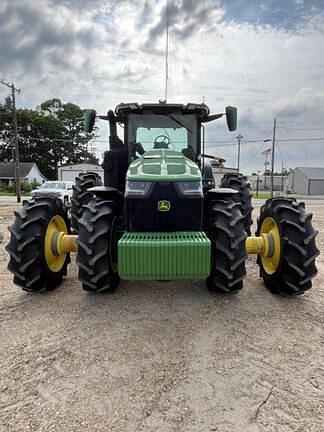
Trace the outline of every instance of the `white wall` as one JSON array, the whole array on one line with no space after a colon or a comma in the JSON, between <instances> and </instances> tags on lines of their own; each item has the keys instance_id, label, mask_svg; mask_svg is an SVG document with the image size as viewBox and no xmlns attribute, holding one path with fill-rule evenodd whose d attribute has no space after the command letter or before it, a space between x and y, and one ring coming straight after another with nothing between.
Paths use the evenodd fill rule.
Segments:
<instances>
[{"instance_id":1,"label":"white wall","mask_svg":"<svg viewBox=\"0 0 324 432\"><path fill-rule=\"evenodd\" d=\"M220 187L221 181L223 177L226 173L237 173L237 171L235 168L219 167L212 166L212 168L215 180L215 183L217 187Z\"/></svg>"},{"instance_id":2,"label":"white wall","mask_svg":"<svg viewBox=\"0 0 324 432\"><path fill-rule=\"evenodd\" d=\"M40 184L42 184L44 180L46 180L41 174L37 168L38 167L34 164L31 170L24 180L28 180L30 183L34 181L35 181Z\"/></svg>"},{"instance_id":3,"label":"white wall","mask_svg":"<svg viewBox=\"0 0 324 432\"><path fill-rule=\"evenodd\" d=\"M274 190L277 191L282 191L282 186L284 193L287 189L287 183L288 185L287 175L281 176L282 175L276 176L278 175L274 176ZM266 176L266 180L264 175L260 175L259 178L259 190L270 190L271 188L271 176ZM254 192L257 188L257 182L258 176L256 175L252 175L247 177L251 184L251 188Z\"/></svg>"},{"instance_id":4,"label":"white wall","mask_svg":"<svg viewBox=\"0 0 324 432\"><path fill-rule=\"evenodd\" d=\"M308 188L309 186L309 179L297 168L295 168L293 172L293 193L300 194L308 194L309 192Z\"/></svg>"},{"instance_id":5,"label":"white wall","mask_svg":"<svg viewBox=\"0 0 324 432\"><path fill-rule=\"evenodd\" d=\"M102 167L98 165L94 165L85 163L83 164L78 164L58 167L58 180L67 181L72 181L74 182L76 177L81 173L87 172L92 171L90 172L95 172L99 174L102 180L103 183L104 181L104 171Z\"/></svg>"}]
</instances>

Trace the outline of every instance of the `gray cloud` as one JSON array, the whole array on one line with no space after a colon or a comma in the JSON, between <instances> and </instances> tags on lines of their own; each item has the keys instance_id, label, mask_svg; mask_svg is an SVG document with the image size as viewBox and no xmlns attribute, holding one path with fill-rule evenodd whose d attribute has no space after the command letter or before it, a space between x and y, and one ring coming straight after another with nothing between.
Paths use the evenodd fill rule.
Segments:
<instances>
[{"instance_id":1,"label":"gray cloud","mask_svg":"<svg viewBox=\"0 0 324 432\"><path fill-rule=\"evenodd\" d=\"M19 0L10 0L0 14L0 60L3 73L9 72L14 68L20 69L21 73L27 70L37 70L41 74L43 67L56 69L60 64L69 65L73 70L72 56L82 48L86 57L87 51L101 43L103 38L101 32L89 21L85 20L83 24L75 20L73 14L66 9L53 8L48 2L23 2Z\"/></svg>"},{"instance_id":2,"label":"gray cloud","mask_svg":"<svg viewBox=\"0 0 324 432\"><path fill-rule=\"evenodd\" d=\"M152 52L156 51L156 43L157 39L164 35L166 30L166 12L168 21L170 34L174 37L180 40L184 40L200 31L209 31L215 28L222 14L218 0L203 0L199 1L191 0L176 0L168 3L168 8L164 7L160 10L160 15L156 23L150 26L146 38L143 42L143 47L147 50ZM147 20L147 14L153 12L152 7L146 2L142 12L140 21L145 23Z\"/></svg>"},{"instance_id":3,"label":"gray cloud","mask_svg":"<svg viewBox=\"0 0 324 432\"><path fill-rule=\"evenodd\" d=\"M102 112L122 101L135 100L140 102L155 101L164 96L165 0L92 0L0 0L0 78L11 80L24 91L17 99L18 106L34 107L46 98L55 97L75 102L83 106L92 106ZM204 95L213 112L220 112L225 105L238 105L240 131L246 139L269 138L274 115L284 125L291 127L321 127L324 112L323 87L323 57L319 55L323 42L323 18L320 14L307 22L300 32L272 25L259 24L254 18L243 20L242 13L250 14L244 0L169 0L170 47L169 88L169 101L176 102L201 101ZM236 134L229 134L223 121L208 124L207 136L214 141L235 141ZM242 161L246 160L249 166L262 166L263 158L260 154L261 144L242 146ZM281 145L283 159L298 158L299 150L291 144ZM236 158L236 146L215 148L215 154ZM7 88L0 86L1 100L6 96ZM282 129L280 137L294 137L294 131L289 135ZM229 9L232 5L232 16L224 15ZM319 152L316 157L320 161L324 154ZM313 136L311 131L305 133L305 137ZM263 16L268 18L270 11L265 11ZM289 153L290 148L296 152Z\"/></svg>"}]
</instances>

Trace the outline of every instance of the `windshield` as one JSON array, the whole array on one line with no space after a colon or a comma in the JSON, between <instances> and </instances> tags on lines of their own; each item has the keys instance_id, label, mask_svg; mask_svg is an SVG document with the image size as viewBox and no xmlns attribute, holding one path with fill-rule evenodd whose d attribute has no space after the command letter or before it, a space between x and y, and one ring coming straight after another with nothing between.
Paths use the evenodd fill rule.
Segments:
<instances>
[{"instance_id":1,"label":"windshield","mask_svg":"<svg viewBox=\"0 0 324 432\"><path fill-rule=\"evenodd\" d=\"M141 153L138 149L140 144L144 151L165 148L173 150L182 151L189 157L193 159L197 156L197 135L196 116L193 114L169 113L171 114L131 114L129 119L128 128L128 140L132 147L132 156L137 158L136 152Z\"/></svg>"},{"instance_id":2,"label":"windshield","mask_svg":"<svg viewBox=\"0 0 324 432\"><path fill-rule=\"evenodd\" d=\"M41 187L40 185L40 189L65 189L66 187L65 183L63 182L47 182L49 183L44 183Z\"/></svg>"}]
</instances>

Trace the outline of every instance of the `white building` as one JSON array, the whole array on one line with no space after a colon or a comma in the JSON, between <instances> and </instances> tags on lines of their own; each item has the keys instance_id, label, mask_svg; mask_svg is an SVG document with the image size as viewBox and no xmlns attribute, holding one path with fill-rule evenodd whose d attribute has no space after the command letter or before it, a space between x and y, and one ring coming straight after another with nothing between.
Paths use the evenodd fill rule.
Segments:
<instances>
[{"instance_id":1,"label":"white building","mask_svg":"<svg viewBox=\"0 0 324 432\"><path fill-rule=\"evenodd\" d=\"M297 167L289 173L288 180L288 189L293 193L305 195L324 195L324 167Z\"/></svg>"},{"instance_id":2,"label":"white building","mask_svg":"<svg viewBox=\"0 0 324 432\"><path fill-rule=\"evenodd\" d=\"M30 182L28 183L36 182L40 184L47 180L45 176L43 176L38 167L36 163L28 162L21 162L20 165L20 180L23 181ZM0 162L0 183L10 186L14 184L15 178L15 163L11 162L8 163Z\"/></svg>"},{"instance_id":3,"label":"white building","mask_svg":"<svg viewBox=\"0 0 324 432\"><path fill-rule=\"evenodd\" d=\"M211 166L213 171L216 186L219 187L221 183L221 181L224 175L228 173L237 173L237 169L235 168L229 167L225 167L224 165L225 159L219 158L216 157L215 159L207 160L207 163L210 163Z\"/></svg>"},{"instance_id":4,"label":"white building","mask_svg":"<svg viewBox=\"0 0 324 432\"><path fill-rule=\"evenodd\" d=\"M91 172L95 172L99 174L102 180L103 183L104 181L104 171L102 167L100 165L88 163L79 163L81 164L67 165L63 165L58 167L58 180L63 181L72 181L74 182L76 177L81 173Z\"/></svg>"},{"instance_id":5,"label":"white building","mask_svg":"<svg viewBox=\"0 0 324 432\"><path fill-rule=\"evenodd\" d=\"M286 192L287 188L287 175L274 175L273 180L273 185L274 191L277 191ZM259 185L258 187L260 191L267 191L271 190L271 175L263 176L265 175L260 175L259 178ZM253 174L247 177L251 184L251 189L256 192L257 188L258 176L255 174Z\"/></svg>"}]
</instances>

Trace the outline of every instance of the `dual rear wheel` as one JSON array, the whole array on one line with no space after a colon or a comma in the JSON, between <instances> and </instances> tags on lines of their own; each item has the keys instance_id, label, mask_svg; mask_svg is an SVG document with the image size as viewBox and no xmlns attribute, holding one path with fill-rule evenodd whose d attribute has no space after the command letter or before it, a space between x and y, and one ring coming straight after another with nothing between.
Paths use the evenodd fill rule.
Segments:
<instances>
[{"instance_id":1,"label":"dual rear wheel","mask_svg":"<svg viewBox=\"0 0 324 432\"><path fill-rule=\"evenodd\" d=\"M211 292L228 293L234 293L243 288L243 280L246 275L245 263L247 256L245 245L245 240L247 236L244 224L244 216L241 211L240 203L237 203L234 199L228 198L223 199L221 198L214 201L209 210L208 227L208 233L211 243L211 272L206 280L207 286Z\"/></svg>"},{"instance_id":2,"label":"dual rear wheel","mask_svg":"<svg viewBox=\"0 0 324 432\"><path fill-rule=\"evenodd\" d=\"M5 247L10 256L8 268L14 275L14 283L22 287L23 290L31 292L43 290L52 290L61 283L63 278L67 272L67 267L70 261L69 254L59 256L55 256L52 252L51 245L52 234L56 231L69 233L69 222L61 200L53 198L47 198L39 197L25 203L19 211L15 213L15 219L13 224L8 228L11 234L9 244Z\"/></svg>"},{"instance_id":3,"label":"dual rear wheel","mask_svg":"<svg viewBox=\"0 0 324 432\"><path fill-rule=\"evenodd\" d=\"M256 234L259 235L263 233L272 232L274 240L280 247L275 248L272 258L265 258L258 256L257 261L260 268L260 275L263 279L266 286L271 292L287 296L292 295L298 295L303 293L312 287L312 280L317 273L315 262L316 257L320 254L316 246L315 239L319 232L312 227L312 213L306 212L304 203L297 203L295 199L275 198L267 201L261 208L261 213L258 219L257 230Z\"/></svg>"},{"instance_id":4,"label":"dual rear wheel","mask_svg":"<svg viewBox=\"0 0 324 432\"><path fill-rule=\"evenodd\" d=\"M252 199L251 186L249 181L247 177L241 174L237 173L228 173L223 176L221 183L221 188L230 188L235 190L238 192L237 197L233 195L233 199L237 200L241 205L241 211L244 218L244 227L247 234L251 236L251 226L253 222L252 217L253 206L252 205Z\"/></svg>"},{"instance_id":5,"label":"dual rear wheel","mask_svg":"<svg viewBox=\"0 0 324 432\"><path fill-rule=\"evenodd\" d=\"M317 273L315 261L319 253L314 239L319 232L312 227L312 214L306 212L304 203L297 203L295 199L275 198L267 200L261 209L257 224L257 236L267 235L270 240L271 253L267 256L258 255L257 262L260 268L260 274L266 286L271 292L286 296L302 294L312 287L312 280ZM209 218L209 234L212 245L212 256L211 273L207 280L207 285L212 292L231 293L239 291L243 285L243 280L246 274L245 263L247 256L245 244L246 233L245 216L234 199L215 200L211 207Z\"/></svg>"},{"instance_id":6,"label":"dual rear wheel","mask_svg":"<svg viewBox=\"0 0 324 432\"><path fill-rule=\"evenodd\" d=\"M79 231L79 221L82 216L83 206L88 204L91 199L93 198L93 194L89 190L90 188L102 185L102 181L100 177L97 173L93 172L87 172L85 173L81 173L75 180L75 184L73 187L73 192L71 200L71 228L73 232L78 233Z\"/></svg>"},{"instance_id":7,"label":"dual rear wheel","mask_svg":"<svg viewBox=\"0 0 324 432\"><path fill-rule=\"evenodd\" d=\"M301 294L312 287L312 278L317 274L315 260L319 253L315 243L317 232L312 225L312 214L305 211L304 204L291 199L276 198L267 201L261 209L257 231L257 235L270 234L273 239L273 254L266 258L258 255L257 260L264 283L272 292L284 295L292 295ZM8 268L14 275L14 282L27 291L51 290L58 285L66 274L70 258L69 253L57 256L53 252L52 240L57 232L69 233L69 222L61 201L54 198L35 198L24 205L16 214L15 220L9 229L11 235L7 250L10 256ZM78 222L79 233L77 262L79 267L79 277L85 290L94 292L113 291L120 282L117 266L118 221L111 202L92 198L83 208L82 215ZM215 200L210 207L207 230L212 246L211 272L206 281L211 292L233 293L241 290L246 273L245 262L247 257L245 241L247 236L245 222L245 217L242 213L240 204L231 198Z\"/></svg>"},{"instance_id":8,"label":"dual rear wheel","mask_svg":"<svg viewBox=\"0 0 324 432\"><path fill-rule=\"evenodd\" d=\"M83 289L87 291L98 292L109 292L114 291L120 281L117 264L117 245L118 239L116 233L117 218L113 210L109 201L105 200L102 201L91 199L88 204L84 206L82 216L79 222L78 248L77 263L79 267L79 278L83 285Z\"/></svg>"}]
</instances>

